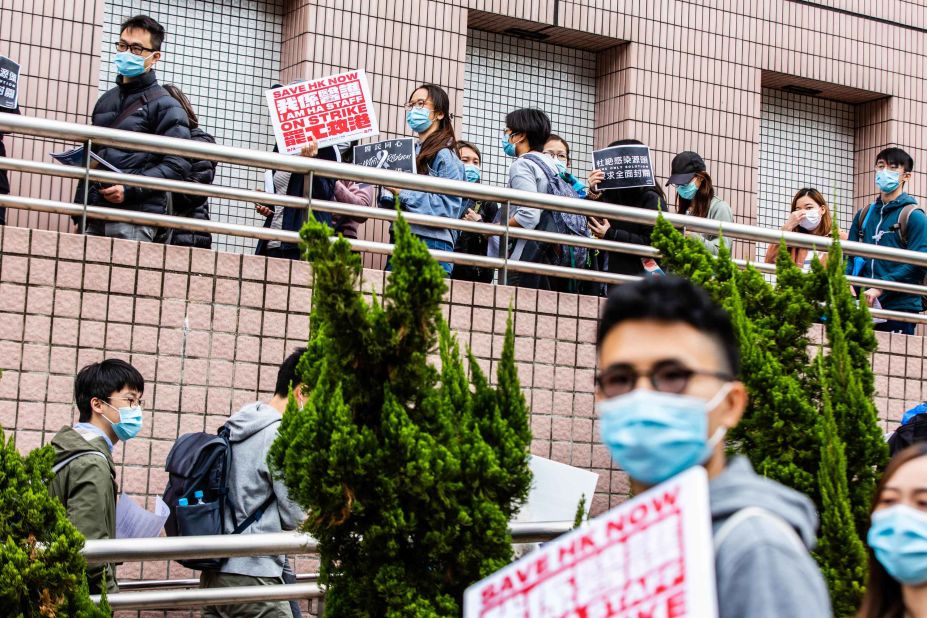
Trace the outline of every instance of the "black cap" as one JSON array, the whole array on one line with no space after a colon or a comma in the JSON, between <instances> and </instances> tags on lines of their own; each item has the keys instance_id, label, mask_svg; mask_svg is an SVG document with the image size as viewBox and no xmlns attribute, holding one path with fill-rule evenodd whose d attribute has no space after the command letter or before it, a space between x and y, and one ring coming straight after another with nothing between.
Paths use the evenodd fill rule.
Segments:
<instances>
[{"instance_id":1,"label":"black cap","mask_svg":"<svg viewBox=\"0 0 927 618\"><path fill-rule=\"evenodd\" d=\"M671 174L666 184L667 186L671 184L676 185L684 185L690 183L696 172L705 171L707 169L704 161L698 153L690 151L685 151L676 155L672 161Z\"/></svg>"}]
</instances>

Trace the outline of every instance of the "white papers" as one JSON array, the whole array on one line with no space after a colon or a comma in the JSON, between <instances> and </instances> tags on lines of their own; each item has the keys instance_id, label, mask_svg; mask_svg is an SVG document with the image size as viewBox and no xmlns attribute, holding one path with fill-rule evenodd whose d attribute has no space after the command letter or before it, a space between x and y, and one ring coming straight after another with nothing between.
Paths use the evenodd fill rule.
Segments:
<instances>
[{"instance_id":1,"label":"white papers","mask_svg":"<svg viewBox=\"0 0 927 618\"><path fill-rule=\"evenodd\" d=\"M80 146L69 150L56 153L54 152L49 153L52 158L65 165L80 167L84 166L85 150L84 146ZM116 173L121 173L121 170L110 164L95 153L91 151L91 158L92 160L91 167L96 168L101 165Z\"/></svg>"},{"instance_id":2,"label":"white papers","mask_svg":"<svg viewBox=\"0 0 927 618\"><path fill-rule=\"evenodd\" d=\"M264 191L272 195L276 193L273 176L274 174L272 170L266 170L264 174Z\"/></svg>"},{"instance_id":3,"label":"white papers","mask_svg":"<svg viewBox=\"0 0 927 618\"><path fill-rule=\"evenodd\" d=\"M598 474L579 468L537 456L530 456L529 467L533 475L532 485L526 503L513 520L517 522L548 522L573 521L580 501L585 496L586 511L590 507L597 483Z\"/></svg>"},{"instance_id":4,"label":"white papers","mask_svg":"<svg viewBox=\"0 0 927 618\"><path fill-rule=\"evenodd\" d=\"M882 308L878 298L874 299L871 309L881 310ZM888 320L884 318L872 317L873 324L885 323Z\"/></svg>"},{"instance_id":5,"label":"white papers","mask_svg":"<svg viewBox=\"0 0 927 618\"><path fill-rule=\"evenodd\" d=\"M159 496L157 499L154 513L149 512L140 505L128 494L123 493L119 498L116 509L116 538L146 538L159 537L170 512L168 507Z\"/></svg>"}]
</instances>

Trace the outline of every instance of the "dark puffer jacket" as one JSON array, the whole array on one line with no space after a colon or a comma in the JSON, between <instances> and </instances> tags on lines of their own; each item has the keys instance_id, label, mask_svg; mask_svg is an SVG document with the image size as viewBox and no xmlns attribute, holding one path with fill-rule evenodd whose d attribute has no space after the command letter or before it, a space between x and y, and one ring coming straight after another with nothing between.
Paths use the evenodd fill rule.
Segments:
<instances>
[{"instance_id":1,"label":"dark puffer jacket","mask_svg":"<svg viewBox=\"0 0 927 618\"><path fill-rule=\"evenodd\" d=\"M183 108L158 85L155 70L151 70L127 82L122 76L117 77L117 86L104 93L97 102L92 115L92 125L109 127L129 105L139 110L111 128L185 139L191 139L188 118ZM100 147L93 150L104 160L126 173L177 180L185 179L190 174L191 164L187 159L177 156L125 150L111 147ZM166 212L166 196L164 192L125 186L125 201L121 204L112 204L99 195L99 183L91 183L88 195L88 204L162 214ZM83 203L83 187L80 183L74 201Z\"/></svg>"},{"instance_id":2,"label":"dark puffer jacket","mask_svg":"<svg viewBox=\"0 0 927 618\"><path fill-rule=\"evenodd\" d=\"M208 200L207 196L201 196L189 194L172 193L172 206L174 215L201 220L210 220ZM170 244L210 249L211 245L211 234L204 232L194 232L182 230L174 230ZM205 184L212 184L215 177L217 163L209 160L191 160L191 170L185 181ZM191 140L215 144L215 138L197 126L191 130Z\"/></svg>"}]
</instances>

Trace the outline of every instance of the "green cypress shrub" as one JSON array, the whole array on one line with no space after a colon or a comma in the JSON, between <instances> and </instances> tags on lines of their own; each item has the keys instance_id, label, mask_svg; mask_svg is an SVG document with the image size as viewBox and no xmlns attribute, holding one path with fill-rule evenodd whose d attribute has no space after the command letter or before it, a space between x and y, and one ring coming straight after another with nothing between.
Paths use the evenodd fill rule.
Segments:
<instances>
[{"instance_id":1,"label":"green cypress shrub","mask_svg":"<svg viewBox=\"0 0 927 618\"><path fill-rule=\"evenodd\" d=\"M53 448L49 446L36 449L24 457L17 452L12 436L8 441L0 429L0 606L4 607L3 615L19 618L58 617L93 618L113 615L104 599L99 608L90 602L85 571L86 562L81 553L85 539L70 522L60 501L48 495L47 487L52 477Z\"/></svg>"},{"instance_id":2,"label":"green cypress shrub","mask_svg":"<svg viewBox=\"0 0 927 618\"><path fill-rule=\"evenodd\" d=\"M514 358L514 336L510 321L497 371L497 386L493 387L470 354L469 378L457 344L441 315L440 304L446 288L443 271L401 218L395 223L396 243L391 275L382 296L367 303L360 292L361 261L343 240L331 244L327 227L313 222L301 231L314 276L310 342L298 369L310 397L300 410L292 397L270 456L271 467L286 481L290 496L308 512L305 530L319 540L321 584L326 588L325 616L420 617L459 616L464 588L506 565L513 558L508 523L526 497L530 485L528 409L519 385ZM437 351L440 367L427 362Z\"/></svg>"}]
</instances>

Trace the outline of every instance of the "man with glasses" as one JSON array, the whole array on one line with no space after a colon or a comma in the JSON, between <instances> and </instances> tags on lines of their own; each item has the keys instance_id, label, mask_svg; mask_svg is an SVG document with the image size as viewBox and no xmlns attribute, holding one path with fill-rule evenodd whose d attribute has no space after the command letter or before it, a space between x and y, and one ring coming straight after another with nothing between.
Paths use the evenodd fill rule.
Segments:
<instances>
[{"instance_id":1,"label":"man with glasses","mask_svg":"<svg viewBox=\"0 0 927 618\"><path fill-rule=\"evenodd\" d=\"M71 522L88 539L115 538L117 485L112 451L116 442L134 438L142 428L144 380L139 371L127 362L117 359L109 359L83 367L75 379L75 400L79 413L79 422L72 426L65 426L56 433L51 443L55 450L54 477L48 490L61 501ZM115 573L111 565L90 565L87 570L90 592L97 595L102 591L104 575L107 592L117 592Z\"/></svg>"},{"instance_id":2,"label":"man with glasses","mask_svg":"<svg viewBox=\"0 0 927 618\"><path fill-rule=\"evenodd\" d=\"M163 27L150 17L140 14L122 23L119 40L115 44L114 64L117 71L116 86L100 97L93 111L92 125L186 139L190 139L188 117L181 105L158 84L154 66L162 57L161 46L165 35ZM114 147L99 147L94 150L101 158L125 173L176 180L184 180L191 171L191 163L184 157L126 150ZM156 214L166 214L169 202L169 193L129 186L91 183L88 193L88 204ZM154 241L156 226L89 220L86 230L88 234L142 241ZM82 182L78 187L75 201L83 204L84 190Z\"/></svg>"},{"instance_id":3,"label":"man with glasses","mask_svg":"<svg viewBox=\"0 0 927 618\"><path fill-rule=\"evenodd\" d=\"M729 315L688 280L665 276L624 285L613 290L602 313L597 339L599 373L596 377L596 396L601 436L613 459L630 477L635 493L654 486L694 466L704 466L710 479L709 498L714 538L716 580L720 618L801 616L807 618L831 616L828 592L817 566L808 553L816 539L817 517L813 503L802 494L757 475L745 457L725 458L724 433L737 425L747 405L748 394L739 379L739 349Z\"/></svg>"}]
</instances>

